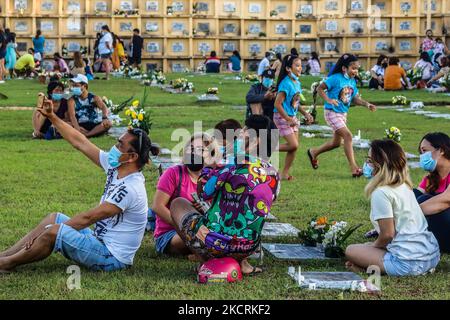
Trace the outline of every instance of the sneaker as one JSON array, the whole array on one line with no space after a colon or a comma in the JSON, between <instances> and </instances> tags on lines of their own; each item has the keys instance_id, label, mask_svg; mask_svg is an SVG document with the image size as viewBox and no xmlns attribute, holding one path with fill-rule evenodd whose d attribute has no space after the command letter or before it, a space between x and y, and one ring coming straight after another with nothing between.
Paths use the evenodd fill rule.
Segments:
<instances>
[{"instance_id":1,"label":"sneaker","mask_svg":"<svg viewBox=\"0 0 450 320\"><path fill-rule=\"evenodd\" d=\"M0 80L0 84L4 84L6 82L4 80Z\"/></svg>"}]
</instances>

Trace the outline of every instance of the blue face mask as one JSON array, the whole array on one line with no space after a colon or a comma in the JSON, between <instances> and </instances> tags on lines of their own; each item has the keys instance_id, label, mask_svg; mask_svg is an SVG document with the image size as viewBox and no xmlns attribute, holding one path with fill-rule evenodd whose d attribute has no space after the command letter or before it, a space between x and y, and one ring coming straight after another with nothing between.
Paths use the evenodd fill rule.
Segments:
<instances>
[{"instance_id":1,"label":"blue face mask","mask_svg":"<svg viewBox=\"0 0 450 320\"><path fill-rule=\"evenodd\" d=\"M363 174L367 179L371 179L373 176L373 170L374 170L372 166L366 162L365 162L363 166Z\"/></svg>"},{"instance_id":2,"label":"blue face mask","mask_svg":"<svg viewBox=\"0 0 450 320\"><path fill-rule=\"evenodd\" d=\"M82 92L82 89L79 87L73 87L71 90L72 94L75 96L81 96Z\"/></svg>"},{"instance_id":3,"label":"blue face mask","mask_svg":"<svg viewBox=\"0 0 450 320\"><path fill-rule=\"evenodd\" d=\"M63 94L59 93L53 93L52 96L52 100L57 101L59 101L63 99Z\"/></svg>"},{"instance_id":4,"label":"blue face mask","mask_svg":"<svg viewBox=\"0 0 450 320\"><path fill-rule=\"evenodd\" d=\"M121 162L119 160L123 153L115 146L113 146L110 150L108 154L108 161L109 165L113 168L118 168L121 164Z\"/></svg>"},{"instance_id":5,"label":"blue face mask","mask_svg":"<svg viewBox=\"0 0 450 320\"><path fill-rule=\"evenodd\" d=\"M437 161L432 158L432 154L431 150L420 155L420 167L424 170L428 172L431 172L435 171L437 165Z\"/></svg>"},{"instance_id":6,"label":"blue face mask","mask_svg":"<svg viewBox=\"0 0 450 320\"><path fill-rule=\"evenodd\" d=\"M268 78L263 78L262 85L266 88L268 88L272 86L274 81L272 80L274 79Z\"/></svg>"},{"instance_id":7,"label":"blue face mask","mask_svg":"<svg viewBox=\"0 0 450 320\"><path fill-rule=\"evenodd\" d=\"M296 81L300 80L299 79L293 72L290 72L290 77Z\"/></svg>"},{"instance_id":8,"label":"blue face mask","mask_svg":"<svg viewBox=\"0 0 450 320\"><path fill-rule=\"evenodd\" d=\"M239 138L235 141L234 146L234 153L235 155L244 154L245 152L245 145L244 140L245 139Z\"/></svg>"}]
</instances>

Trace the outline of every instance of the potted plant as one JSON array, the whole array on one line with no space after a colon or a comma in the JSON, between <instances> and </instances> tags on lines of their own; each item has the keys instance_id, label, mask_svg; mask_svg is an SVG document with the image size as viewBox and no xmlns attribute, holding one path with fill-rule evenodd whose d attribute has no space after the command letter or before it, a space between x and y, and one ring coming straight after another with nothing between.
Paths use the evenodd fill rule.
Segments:
<instances>
[{"instance_id":1,"label":"potted plant","mask_svg":"<svg viewBox=\"0 0 450 320\"><path fill-rule=\"evenodd\" d=\"M322 243L324 236L324 234L328 231L329 227L328 218L324 216L323 217L315 218L310 221L306 229L300 231L299 234L300 241L306 246L315 246Z\"/></svg>"},{"instance_id":2,"label":"potted plant","mask_svg":"<svg viewBox=\"0 0 450 320\"><path fill-rule=\"evenodd\" d=\"M345 242L351 234L363 225L361 224L348 228L347 227L347 223L344 221L337 222L335 220L329 227L328 231L324 235L323 239L322 244L324 248L324 253L326 257L331 258L341 258L345 256L344 245Z\"/></svg>"}]
</instances>

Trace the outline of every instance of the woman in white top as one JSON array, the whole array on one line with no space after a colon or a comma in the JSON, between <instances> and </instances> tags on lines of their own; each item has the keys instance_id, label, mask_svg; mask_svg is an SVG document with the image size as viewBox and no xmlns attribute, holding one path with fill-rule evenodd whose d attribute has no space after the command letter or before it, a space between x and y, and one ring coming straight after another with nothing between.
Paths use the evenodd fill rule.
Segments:
<instances>
[{"instance_id":1,"label":"woman in white top","mask_svg":"<svg viewBox=\"0 0 450 320\"><path fill-rule=\"evenodd\" d=\"M347 268L360 271L374 265L379 267L381 272L391 276L407 276L424 274L436 267L440 259L439 247L436 239L432 233L428 231L427 222L414 194L407 164L406 156L400 145L391 140L376 140L371 143L368 159L364 166L364 175L371 180L365 189L366 195L371 201L371 209L370 218L379 235L376 241L372 243L350 245L346 250Z\"/></svg>"},{"instance_id":2,"label":"woman in white top","mask_svg":"<svg viewBox=\"0 0 450 320\"><path fill-rule=\"evenodd\" d=\"M310 59L308 60L309 74L316 76L320 75L321 69L321 65L319 57L317 53L312 51Z\"/></svg>"},{"instance_id":3,"label":"woman in white top","mask_svg":"<svg viewBox=\"0 0 450 320\"><path fill-rule=\"evenodd\" d=\"M416 62L415 66L413 67L416 69L422 69L422 80L427 81L427 82L432 78L433 66L431 60L431 59L427 52L422 52L420 56L420 60Z\"/></svg>"},{"instance_id":4,"label":"woman in white top","mask_svg":"<svg viewBox=\"0 0 450 320\"><path fill-rule=\"evenodd\" d=\"M372 89L382 90L384 87L384 78L385 70L388 66L388 57L384 54L380 55L375 66L371 69L370 74L371 72L371 79L369 83L369 88Z\"/></svg>"}]
</instances>

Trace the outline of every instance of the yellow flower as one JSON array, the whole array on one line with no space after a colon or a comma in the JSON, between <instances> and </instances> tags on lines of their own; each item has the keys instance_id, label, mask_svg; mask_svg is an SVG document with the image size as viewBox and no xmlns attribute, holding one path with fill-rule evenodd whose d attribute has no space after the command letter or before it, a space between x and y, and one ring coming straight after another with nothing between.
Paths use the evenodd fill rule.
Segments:
<instances>
[{"instance_id":1,"label":"yellow flower","mask_svg":"<svg viewBox=\"0 0 450 320\"><path fill-rule=\"evenodd\" d=\"M137 113L136 112L132 112L132 118L135 119L137 118Z\"/></svg>"},{"instance_id":2,"label":"yellow flower","mask_svg":"<svg viewBox=\"0 0 450 320\"><path fill-rule=\"evenodd\" d=\"M135 107L139 106L139 102L140 104L139 100L135 100L132 102L132 106Z\"/></svg>"},{"instance_id":3,"label":"yellow flower","mask_svg":"<svg viewBox=\"0 0 450 320\"><path fill-rule=\"evenodd\" d=\"M138 120L141 121L144 119L144 115L143 114L139 114L138 116Z\"/></svg>"},{"instance_id":4,"label":"yellow flower","mask_svg":"<svg viewBox=\"0 0 450 320\"><path fill-rule=\"evenodd\" d=\"M126 117L127 116L130 116L131 112L130 108L129 110L128 108L125 112Z\"/></svg>"}]
</instances>

